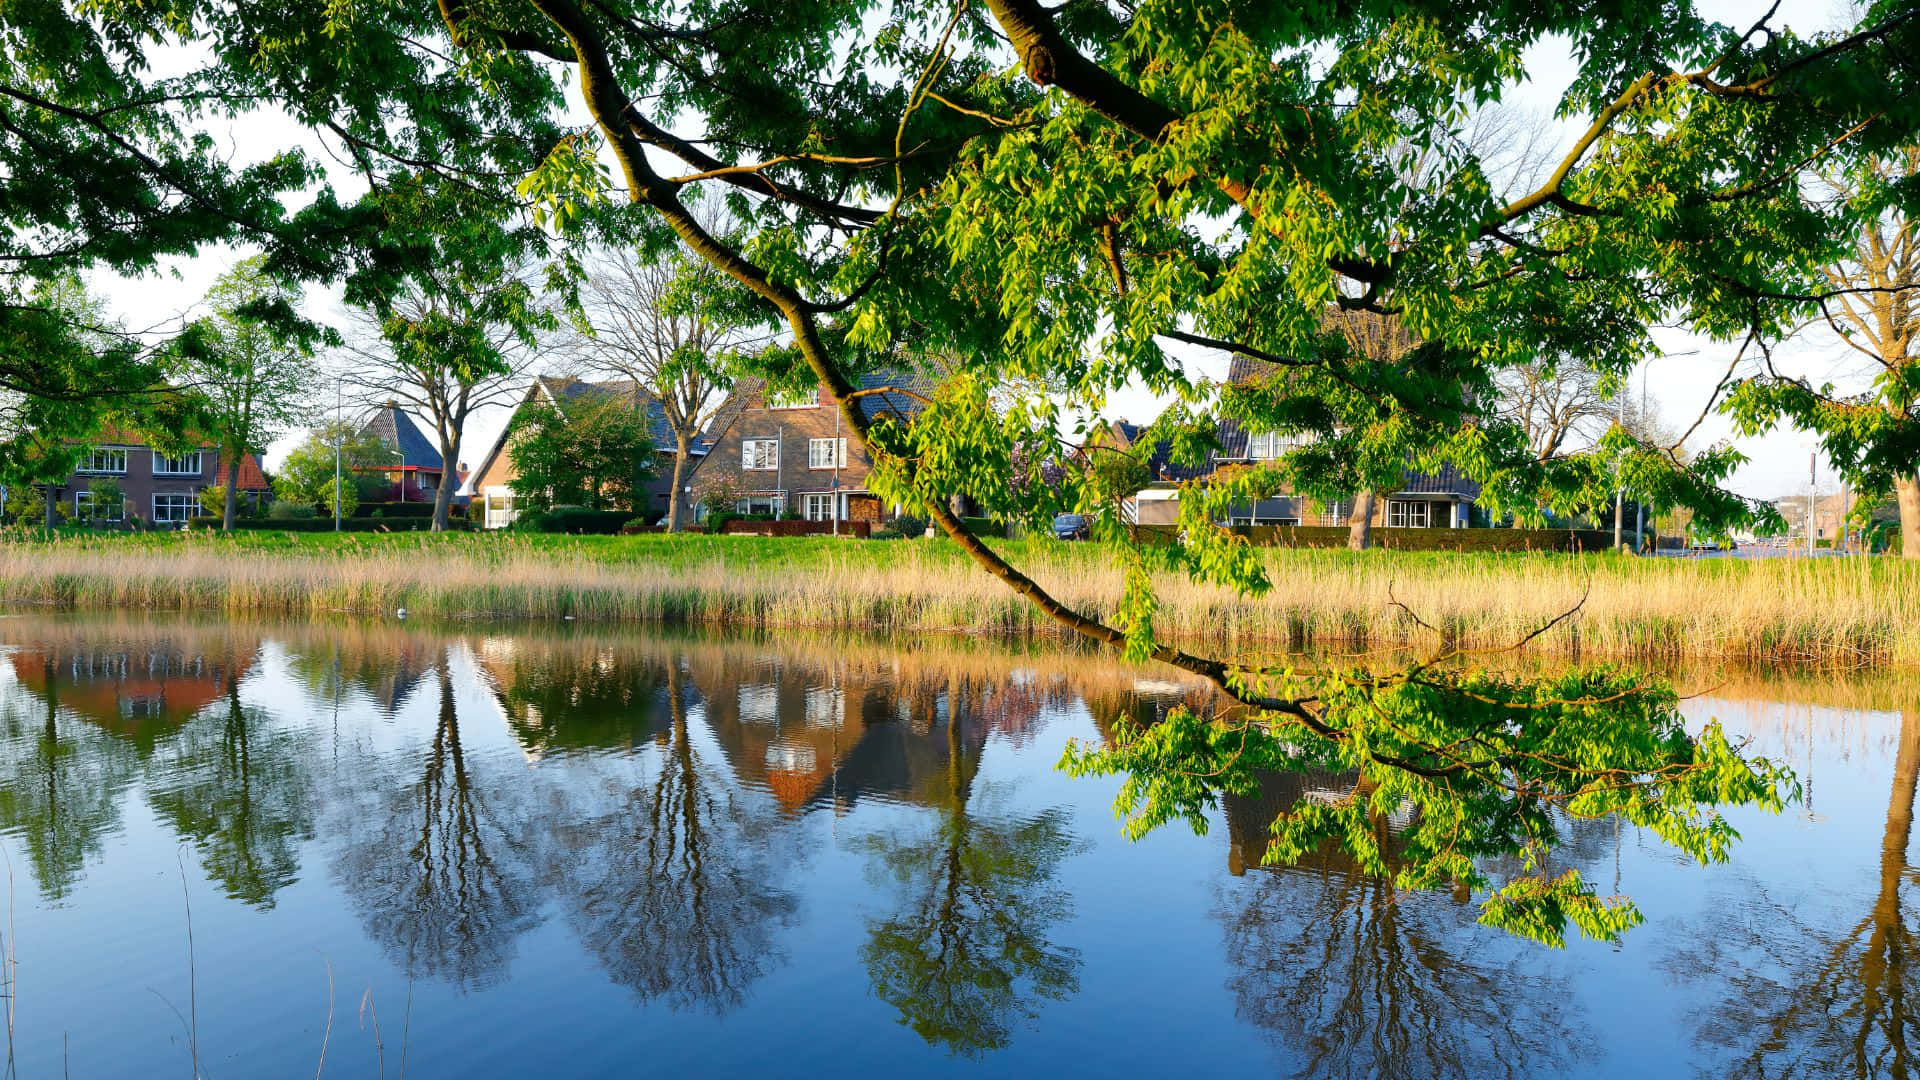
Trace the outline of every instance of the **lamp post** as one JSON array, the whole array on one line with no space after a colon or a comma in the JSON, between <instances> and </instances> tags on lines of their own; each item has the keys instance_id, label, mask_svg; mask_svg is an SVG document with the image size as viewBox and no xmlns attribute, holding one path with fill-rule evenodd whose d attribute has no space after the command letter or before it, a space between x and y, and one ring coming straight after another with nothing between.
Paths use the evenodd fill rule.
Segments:
<instances>
[{"instance_id":1,"label":"lamp post","mask_svg":"<svg viewBox=\"0 0 1920 1080\"><path fill-rule=\"evenodd\" d=\"M337 376L336 383L335 481L333 505L334 530L337 534L342 529L341 516L342 482L342 457L344 437L343 414L343 384Z\"/></svg>"}]
</instances>

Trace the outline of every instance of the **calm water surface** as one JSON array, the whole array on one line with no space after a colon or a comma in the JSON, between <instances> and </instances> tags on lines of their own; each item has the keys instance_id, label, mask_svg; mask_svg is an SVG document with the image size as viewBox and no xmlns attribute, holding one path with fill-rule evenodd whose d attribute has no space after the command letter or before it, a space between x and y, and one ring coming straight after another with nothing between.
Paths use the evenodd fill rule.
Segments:
<instances>
[{"instance_id":1,"label":"calm water surface","mask_svg":"<svg viewBox=\"0 0 1920 1080\"><path fill-rule=\"evenodd\" d=\"M834 639L699 640L544 630L434 630L11 618L0 623L0 843L12 875L7 944L17 961L12 1040L21 1076L187 1075L195 1053L209 1077L336 1075L938 1074L1187 1074L1238 1069L1308 1075L1905 1075L1913 1039L1913 869L1906 861L1920 751L1920 700L1900 682L1737 678L1685 706L1696 721L1715 716L1799 770L1810 800L1784 816L1744 815L1735 862L1703 871L1629 827L1589 822L1573 832L1566 859L1639 901L1650 920L1618 947L1581 943L1552 952L1476 926L1473 906L1447 893L1395 897L1333 858L1284 872L1258 866L1265 822L1315 784L1277 776L1257 798L1229 800L1205 837L1174 829L1128 844L1110 813L1114 782L1070 780L1053 770L1068 739L1097 739L1117 716L1151 717L1199 688L1097 659L929 642L894 645Z\"/></svg>"}]
</instances>

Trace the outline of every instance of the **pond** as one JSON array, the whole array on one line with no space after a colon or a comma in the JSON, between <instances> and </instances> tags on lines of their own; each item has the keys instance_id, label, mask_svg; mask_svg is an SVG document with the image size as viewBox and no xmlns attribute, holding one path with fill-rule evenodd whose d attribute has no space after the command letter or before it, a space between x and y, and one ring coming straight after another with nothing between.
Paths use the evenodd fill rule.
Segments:
<instances>
[{"instance_id":1,"label":"pond","mask_svg":"<svg viewBox=\"0 0 1920 1080\"><path fill-rule=\"evenodd\" d=\"M1258 797L1228 800L1204 837L1179 827L1128 843L1112 815L1113 781L1071 780L1054 769L1065 745L1204 694L1167 674L1095 656L926 639L904 643L798 635L727 639L550 627L258 626L67 617L0 618L0 838L10 885L4 937L11 1045L21 1075L126 1076L199 1067L206 1076L765 1074L1189 1074L1241 1069L1304 1075L1883 1075L1907 1070L1913 871L1906 859L1920 751L1920 700L1901 681L1679 673L1691 721L1714 717L1797 770L1809 797L1784 815L1743 814L1734 862L1704 869L1613 821L1581 824L1564 851L1588 877L1638 900L1649 920L1620 943L1549 950L1476 925L1474 904L1448 893L1397 896L1333 858L1282 871L1259 866L1265 823L1315 783L1277 776Z\"/></svg>"}]
</instances>

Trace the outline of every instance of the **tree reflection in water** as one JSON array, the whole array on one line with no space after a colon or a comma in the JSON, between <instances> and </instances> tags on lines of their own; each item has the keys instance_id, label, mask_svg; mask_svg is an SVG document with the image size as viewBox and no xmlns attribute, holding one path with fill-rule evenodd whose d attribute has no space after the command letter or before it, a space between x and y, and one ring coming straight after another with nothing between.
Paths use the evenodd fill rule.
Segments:
<instances>
[{"instance_id":1,"label":"tree reflection in water","mask_svg":"<svg viewBox=\"0 0 1920 1080\"><path fill-rule=\"evenodd\" d=\"M222 884L228 896L259 907L271 907L277 891L298 880L299 845L313 837L314 794L307 739L273 728L270 715L241 705L238 678L228 680L224 704L211 706L195 717L154 761L150 769L149 803L181 836L196 846L209 879Z\"/></svg>"},{"instance_id":2,"label":"tree reflection in water","mask_svg":"<svg viewBox=\"0 0 1920 1080\"><path fill-rule=\"evenodd\" d=\"M1767 901L1763 884L1751 880L1745 886L1763 898L1760 903L1720 909L1703 932L1688 935L1697 946L1669 966L1682 977L1729 976L1732 986L1713 995L1718 1004L1697 1019L1707 1041L1733 1053L1732 1060L1715 1067L1715 1075L1760 1077L1795 1076L1909 1077L1915 1074L1920 1022L1914 1011L1920 996L1912 963L1917 934L1904 895L1917 882L1908 858L1920 761L1920 710L1903 710L1878 861L1878 883L1868 912L1838 935L1808 925L1796 905Z\"/></svg>"},{"instance_id":3,"label":"tree reflection in water","mask_svg":"<svg viewBox=\"0 0 1920 1080\"><path fill-rule=\"evenodd\" d=\"M471 774L463 743L447 653L443 650L437 665L438 713L419 780L348 825L357 832L342 853L336 870L344 888L353 896L370 937L382 944L411 977L443 979L465 987L484 987L502 978L518 935L536 924L540 904L530 842L535 830L499 811L492 799L526 794L524 784L483 794Z\"/></svg>"},{"instance_id":4,"label":"tree reflection in water","mask_svg":"<svg viewBox=\"0 0 1920 1080\"><path fill-rule=\"evenodd\" d=\"M890 917L873 921L861 953L877 996L899 1011L900 1020L928 1042L970 1057L1008 1046L1016 1020L1036 1018L1040 1001L1062 999L1078 991L1079 952L1053 944L1046 936L1052 925L1070 914L1070 896L1053 881L1059 865L1074 847L1065 813L1055 809L1019 821L976 817L968 803L982 748L963 738L968 719L973 717L971 679L954 679L936 707L943 710L947 756L945 783L931 795L937 821L930 836L916 830L874 835L864 842L876 875L891 885L902 903Z\"/></svg>"},{"instance_id":5,"label":"tree reflection in water","mask_svg":"<svg viewBox=\"0 0 1920 1080\"><path fill-rule=\"evenodd\" d=\"M4 758L0 758L0 826L20 832L35 881L45 899L56 901L69 897L90 859L100 854L105 838L120 827L122 792L138 773L138 750L97 727L62 717L63 667L50 652L37 660L41 671L37 702L24 695L9 695L4 705Z\"/></svg>"},{"instance_id":6,"label":"tree reflection in water","mask_svg":"<svg viewBox=\"0 0 1920 1080\"><path fill-rule=\"evenodd\" d=\"M656 741L655 775L645 784L622 791L608 810L564 827L556 879L565 882L562 901L582 941L615 980L646 999L660 999L676 1009L702 1008L719 1014L742 1004L752 984L784 962L776 934L791 924L799 906L796 896L779 884L778 862L770 849L777 830L771 806L752 804L726 777L724 764L707 761L696 748L689 729L688 707L698 699L678 656L666 658L664 697L670 723Z\"/></svg>"},{"instance_id":7,"label":"tree reflection in water","mask_svg":"<svg viewBox=\"0 0 1920 1080\"><path fill-rule=\"evenodd\" d=\"M1550 1076L1597 1052L1593 1038L1568 1018L1571 990L1564 979L1539 973L1537 948L1477 925L1467 907L1443 893L1395 893L1389 880L1362 874L1343 853L1321 853L1288 868L1265 868L1220 894L1226 956L1235 973L1228 979L1239 1017L1262 1028L1299 1065L1298 1075L1320 1077ZM1270 776L1259 794L1224 798L1234 873L1258 866L1267 843L1266 824L1302 799L1345 796L1353 778L1291 773ZM1383 848L1391 854L1394 823L1379 815L1373 822Z\"/></svg>"},{"instance_id":8,"label":"tree reflection in water","mask_svg":"<svg viewBox=\"0 0 1920 1080\"><path fill-rule=\"evenodd\" d=\"M0 746L0 826L19 830L42 895L55 901L69 896L89 860L99 854L105 839L120 827L124 793L138 778L145 763L233 690L255 659L258 642L226 634L142 629L80 630L64 626L35 643L7 653L15 687L0 702L0 724L6 739Z\"/></svg>"}]
</instances>

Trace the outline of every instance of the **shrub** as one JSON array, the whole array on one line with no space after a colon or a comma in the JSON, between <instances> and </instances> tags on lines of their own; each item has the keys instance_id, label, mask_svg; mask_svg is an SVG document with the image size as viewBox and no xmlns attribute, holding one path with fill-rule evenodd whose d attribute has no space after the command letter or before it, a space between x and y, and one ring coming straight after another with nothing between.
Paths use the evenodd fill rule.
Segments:
<instances>
[{"instance_id":1,"label":"shrub","mask_svg":"<svg viewBox=\"0 0 1920 1080\"><path fill-rule=\"evenodd\" d=\"M902 514L895 518L890 524L880 531L876 531L875 536L879 536L881 531L893 532L902 537L910 538L924 535L928 524L925 518L907 514Z\"/></svg>"},{"instance_id":2,"label":"shrub","mask_svg":"<svg viewBox=\"0 0 1920 1080\"><path fill-rule=\"evenodd\" d=\"M529 530L544 533L607 535L617 534L633 517L628 511L604 511L575 506L569 506L529 515L522 515L516 523L529 522Z\"/></svg>"},{"instance_id":3,"label":"shrub","mask_svg":"<svg viewBox=\"0 0 1920 1080\"><path fill-rule=\"evenodd\" d=\"M266 517L271 520L283 521L312 519L316 517L316 509L313 505L283 500L275 500L269 506Z\"/></svg>"},{"instance_id":4,"label":"shrub","mask_svg":"<svg viewBox=\"0 0 1920 1080\"><path fill-rule=\"evenodd\" d=\"M989 517L977 517L969 516L961 519L966 531L971 535L979 537L998 538L1004 538L1006 531L1004 525Z\"/></svg>"},{"instance_id":5,"label":"shrub","mask_svg":"<svg viewBox=\"0 0 1920 1080\"><path fill-rule=\"evenodd\" d=\"M391 518L431 518L433 511L433 503L417 501L378 501L360 503L355 516ZM460 509L458 506L449 508L456 511Z\"/></svg>"}]
</instances>

